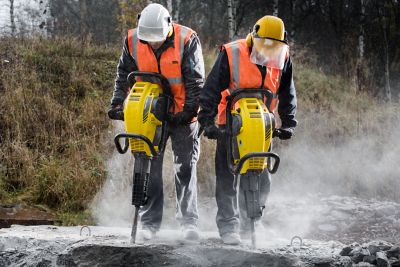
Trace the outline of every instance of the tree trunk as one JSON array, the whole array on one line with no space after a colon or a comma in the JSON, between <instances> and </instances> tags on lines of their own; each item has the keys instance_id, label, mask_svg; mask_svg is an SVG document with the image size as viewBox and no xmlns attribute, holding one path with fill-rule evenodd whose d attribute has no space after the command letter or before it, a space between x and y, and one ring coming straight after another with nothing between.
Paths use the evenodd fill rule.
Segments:
<instances>
[{"instance_id":1,"label":"tree trunk","mask_svg":"<svg viewBox=\"0 0 400 267\"><path fill-rule=\"evenodd\" d=\"M295 35L296 19L295 21L296 15L296 0L289 1L290 3L290 15L291 13L290 20L290 28L288 32L289 34L289 39L291 46L294 46L295 42Z\"/></svg>"},{"instance_id":2,"label":"tree trunk","mask_svg":"<svg viewBox=\"0 0 400 267\"><path fill-rule=\"evenodd\" d=\"M12 36L15 36L16 28L15 22L14 5L14 0L9 0L10 4L10 16L11 32Z\"/></svg>"},{"instance_id":3,"label":"tree trunk","mask_svg":"<svg viewBox=\"0 0 400 267\"><path fill-rule=\"evenodd\" d=\"M234 0L227 0L228 22L228 29L229 41L232 41L234 36L235 31L234 22L234 13L233 8L234 10L233 1Z\"/></svg>"},{"instance_id":4,"label":"tree trunk","mask_svg":"<svg viewBox=\"0 0 400 267\"><path fill-rule=\"evenodd\" d=\"M215 1L211 0L209 4L209 8L211 15L208 19L208 31L212 33L215 32L215 23L214 19L216 19L215 12L215 5L216 7ZM207 35L207 39L206 42L210 43L213 38L211 35Z\"/></svg>"},{"instance_id":5,"label":"tree trunk","mask_svg":"<svg viewBox=\"0 0 400 267\"><path fill-rule=\"evenodd\" d=\"M174 17L175 21L179 23L180 21L180 12L181 0L175 0L175 5L173 9L174 11Z\"/></svg>"},{"instance_id":6,"label":"tree trunk","mask_svg":"<svg viewBox=\"0 0 400 267\"><path fill-rule=\"evenodd\" d=\"M357 79L357 87L358 91L362 91L363 89L363 82L365 77L364 72L364 53L365 49L364 32L365 9L365 0L360 0L360 11L359 26L358 47L358 55L356 71Z\"/></svg>"},{"instance_id":7,"label":"tree trunk","mask_svg":"<svg viewBox=\"0 0 400 267\"><path fill-rule=\"evenodd\" d=\"M166 2L167 8L170 13L171 15L173 10L172 4L172 0L167 0Z\"/></svg>"},{"instance_id":8,"label":"tree trunk","mask_svg":"<svg viewBox=\"0 0 400 267\"><path fill-rule=\"evenodd\" d=\"M86 1L88 0L79 0L79 7L80 25L80 36L83 41L85 39L87 34L86 19L88 14L87 13L87 5Z\"/></svg>"},{"instance_id":9,"label":"tree trunk","mask_svg":"<svg viewBox=\"0 0 400 267\"><path fill-rule=\"evenodd\" d=\"M237 31L238 29L238 10L239 0L234 0L232 1L233 7L233 11L232 9L233 13L232 12L233 16L233 22L234 32L234 36L236 36L238 35Z\"/></svg>"},{"instance_id":10,"label":"tree trunk","mask_svg":"<svg viewBox=\"0 0 400 267\"><path fill-rule=\"evenodd\" d=\"M383 21L383 40L384 44L385 68L385 72L384 70L385 76L385 98L387 101L391 101L391 94L390 79L390 75L389 56L389 51L387 33L387 29L388 27L387 22L387 18L384 18Z\"/></svg>"},{"instance_id":11,"label":"tree trunk","mask_svg":"<svg viewBox=\"0 0 400 267\"><path fill-rule=\"evenodd\" d=\"M274 0L273 5L273 14L274 16L278 16L279 14L279 0Z\"/></svg>"},{"instance_id":12,"label":"tree trunk","mask_svg":"<svg viewBox=\"0 0 400 267\"><path fill-rule=\"evenodd\" d=\"M391 101L391 97L390 76L390 69L389 48L388 31L390 31L390 25L387 24L390 23L390 19L385 5L385 2L379 2L378 9L378 16L381 27L382 35L383 54L384 70L384 97L386 101Z\"/></svg>"}]
</instances>

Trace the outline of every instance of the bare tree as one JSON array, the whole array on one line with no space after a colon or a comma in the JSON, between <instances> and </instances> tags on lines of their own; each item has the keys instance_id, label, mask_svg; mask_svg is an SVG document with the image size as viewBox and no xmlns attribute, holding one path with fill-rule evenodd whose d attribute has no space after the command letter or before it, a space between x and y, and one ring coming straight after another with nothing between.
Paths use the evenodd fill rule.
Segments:
<instances>
[{"instance_id":1,"label":"bare tree","mask_svg":"<svg viewBox=\"0 0 400 267\"><path fill-rule=\"evenodd\" d=\"M166 0L166 5L169 12L172 13L173 8L172 5L172 0Z\"/></svg>"},{"instance_id":2,"label":"bare tree","mask_svg":"<svg viewBox=\"0 0 400 267\"><path fill-rule=\"evenodd\" d=\"M390 74L390 70L389 47L389 43L388 36L390 36L390 20L386 7L386 1L382 2L384 3L378 3L378 13L379 19L381 26L383 47L384 53L383 58L384 56L384 84L385 82L384 90L384 94L385 100L390 101L391 101L391 97Z\"/></svg>"},{"instance_id":3,"label":"bare tree","mask_svg":"<svg viewBox=\"0 0 400 267\"><path fill-rule=\"evenodd\" d=\"M391 101L391 92L390 79L389 52L389 48L387 29L388 31L387 19L384 19L383 26L383 39L384 45L385 69L385 97L387 101Z\"/></svg>"},{"instance_id":4,"label":"bare tree","mask_svg":"<svg viewBox=\"0 0 400 267\"><path fill-rule=\"evenodd\" d=\"M16 28L15 20L14 5L14 0L9 0L10 4L10 18L11 32L12 36L15 36Z\"/></svg>"},{"instance_id":5,"label":"bare tree","mask_svg":"<svg viewBox=\"0 0 400 267\"><path fill-rule=\"evenodd\" d=\"M180 12L181 4L181 0L175 0L175 7L173 9L174 13L173 11L173 17L175 21L180 22Z\"/></svg>"},{"instance_id":6,"label":"bare tree","mask_svg":"<svg viewBox=\"0 0 400 267\"><path fill-rule=\"evenodd\" d=\"M228 20L228 32L229 40L232 40L234 36L235 30L234 24L234 20L233 13L234 15L233 8L233 0L227 0L227 4Z\"/></svg>"},{"instance_id":7,"label":"bare tree","mask_svg":"<svg viewBox=\"0 0 400 267\"><path fill-rule=\"evenodd\" d=\"M296 0L291 0L290 2L289 0L290 10L290 20L289 18L290 24L290 28L288 32L289 34L291 46L295 44L295 36L296 30L295 32L296 23L296 19L295 21L296 15Z\"/></svg>"},{"instance_id":8,"label":"bare tree","mask_svg":"<svg viewBox=\"0 0 400 267\"><path fill-rule=\"evenodd\" d=\"M79 22L80 30L80 35L82 39L86 38L86 36L88 33L88 28L86 23L86 19L88 16L88 12L86 0L79 0L79 12L80 24Z\"/></svg>"},{"instance_id":9,"label":"bare tree","mask_svg":"<svg viewBox=\"0 0 400 267\"><path fill-rule=\"evenodd\" d=\"M279 0L274 0L273 5L273 14L274 16L278 16L279 14Z\"/></svg>"},{"instance_id":10,"label":"bare tree","mask_svg":"<svg viewBox=\"0 0 400 267\"><path fill-rule=\"evenodd\" d=\"M358 46L358 57L356 69L358 91L361 91L362 89L364 77L364 62L365 44L365 40L364 36L365 34L364 30L365 12L365 1L367 0L360 0L360 12L359 25Z\"/></svg>"},{"instance_id":11,"label":"bare tree","mask_svg":"<svg viewBox=\"0 0 400 267\"><path fill-rule=\"evenodd\" d=\"M147 1L145 2L138 0L118 0L119 14L117 17L121 27L121 31L122 35L126 35L127 29L136 27L137 23L137 16L143 9L147 4Z\"/></svg>"}]
</instances>

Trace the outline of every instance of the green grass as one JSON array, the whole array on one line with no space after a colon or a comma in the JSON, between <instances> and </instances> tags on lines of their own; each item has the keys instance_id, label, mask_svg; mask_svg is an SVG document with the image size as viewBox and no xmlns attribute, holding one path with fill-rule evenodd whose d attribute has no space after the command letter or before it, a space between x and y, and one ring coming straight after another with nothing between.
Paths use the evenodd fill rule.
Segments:
<instances>
[{"instance_id":1,"label":"green grass","mask_svg":"<svg viewBox=\"0 0 400 267\"><path fill-rule=\"evenodd\" d=\"M95 223L89 211L85 210L86 211L74 212L61 212L57 213L57 216L60 221L62 226L66 226L85 225L94 225Z\"/></svg>"},{"instance_id":2,"label":"green grass","mask_svg":"<svg viewBox=\"0 0 400 267\"><path fill-rule=\"evenodd\" d=\"M53 41L42 39L25 40L13 39L0 39L1 62L9 59L10 63L3 63L3 70L0 76L3 87L1 91L0 112L1 145L0 150L0 199L1 203L14 202L22 202L45 205L60 214L84 212L106 177L106 171L103 163L106 152L103 144L104 134L110 125L105 112L112 92L113 80L118 54L116 49L94 46L90 44L82 44L73 39L66 39ZM77 218L69 221L79 221L82 216L74 216Z\"/></svg>"}]
</instances>

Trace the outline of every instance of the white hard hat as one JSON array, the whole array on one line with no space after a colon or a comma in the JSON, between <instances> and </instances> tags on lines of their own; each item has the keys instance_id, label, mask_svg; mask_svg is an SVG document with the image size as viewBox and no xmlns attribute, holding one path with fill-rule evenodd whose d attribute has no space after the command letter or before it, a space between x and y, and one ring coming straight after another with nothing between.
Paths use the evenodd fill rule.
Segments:
<instances>
[{"instance_id":1,"label":"white hard hat","mask_svg":"<svg viewBox=\"0 0 400 267\"><path fill-rule=\"evenodd\" d=\"M171 17L167 9L159 4L153 3L145 7L139 16L138 26L137 33L138 38L144 41L151 42L157 42L164 41L171 29L172 25L171 21Z\"/></svg>"}]
</instances>

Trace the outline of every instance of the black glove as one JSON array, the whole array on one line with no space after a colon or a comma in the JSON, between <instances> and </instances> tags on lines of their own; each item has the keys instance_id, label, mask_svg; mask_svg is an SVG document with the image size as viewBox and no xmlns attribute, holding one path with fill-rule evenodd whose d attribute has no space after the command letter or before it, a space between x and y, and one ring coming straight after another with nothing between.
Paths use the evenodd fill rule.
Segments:
<instances>
[{"instance_id":1,"label":"black glove","mask_svg":"<svg viewBox=\"0 0 400 267\"><path fill-rule=\"evenodd\" d=\"M214 125L216 124L212 123L204 127L204 136L208 138L208 139L212 139L216 140L218 138L219 134L219 129Z\"/></svg>"},{"instance_id":2,"label":"black glove","mask_svg":"<svg viewBox=\"0 0 400 267\"><path fill-rule=\"evenodd\" d=\"M294 129L289 127L290 128L283 128L275 129L273 133L273 137L277 137L282 140L286 140L290 139L293 135L294 131Z\"/></svg>"},{"instance_id":3,"label":"black glove","mask_svg":"<svg viewBox=\"0 0 400 267\"><path fill-rule=\"evenodd\" d=\"M184 111L176 113L175 116L174 114L170 120L171 124L176 125L183 125L190 124L192 120L196 115L196 113L191 111L188 111L184 110Z\"/></svg>"},{"instance_id":4,"label":"black glove","mask_svg":"<svg viewBox=\"0 0 400 267\"><path fill-rule=\"evenodd\" d=\"M124 121L124 119L123 106L120 104L116 104L118 105L112 105L110 109L108 111L108 117L113 120L120 120Z\"/></svg>"}]
</instances>

